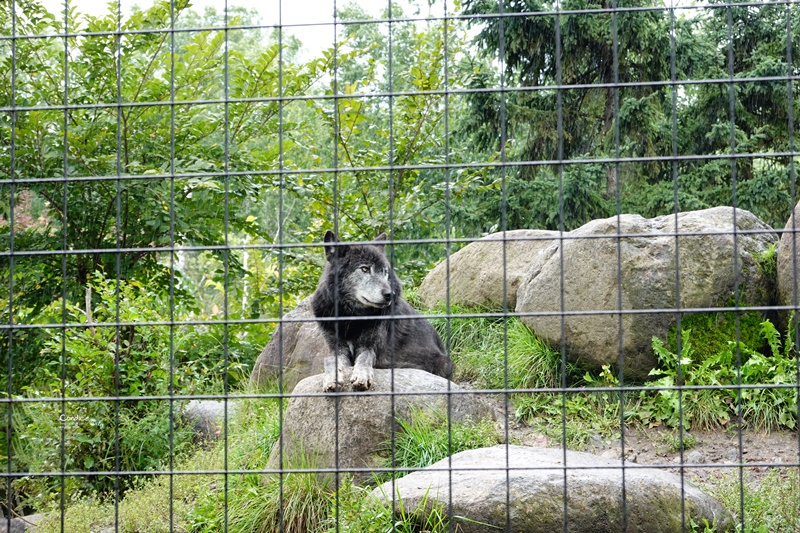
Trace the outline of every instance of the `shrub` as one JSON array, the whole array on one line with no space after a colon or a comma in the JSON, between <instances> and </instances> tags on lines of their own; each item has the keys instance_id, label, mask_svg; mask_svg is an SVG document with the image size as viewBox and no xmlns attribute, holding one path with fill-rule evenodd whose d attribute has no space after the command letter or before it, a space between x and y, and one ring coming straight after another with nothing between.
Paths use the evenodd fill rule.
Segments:
<instances>
[{"instance_id":1,"label":"shrub","mask_svg":"<svg viewBox=\"0 0 800 533\"><path fill-rule=\"evenodd\" d=\"M167 459L188 444L191 433L178 422L179 403L145 398L180 393L180 384L193 381L193 377L170 370L170 348L180 342L167 326L131 325L166 321L161 311L169 306L157 295L148 291L141 283L109 280L97 272L89 285L95 301L85 310L69 302L64 305L66 323L80 325L48 330L41 357L43 361L32 384L23 389L28 399L64 397L64 401L25 402L14 407L14 469L33 472L86 471L147 471L159 469ZM60 499L61 477L32 476L15 480L14 485L24 499L31 496L39 509ZM122 477L119 484L109 475L64 478L67 500L77 499L96 491L100 494L127 489L129 481ZM143 399L108 400L116 396L139 397Z\"/></svg>"}]
</instances>

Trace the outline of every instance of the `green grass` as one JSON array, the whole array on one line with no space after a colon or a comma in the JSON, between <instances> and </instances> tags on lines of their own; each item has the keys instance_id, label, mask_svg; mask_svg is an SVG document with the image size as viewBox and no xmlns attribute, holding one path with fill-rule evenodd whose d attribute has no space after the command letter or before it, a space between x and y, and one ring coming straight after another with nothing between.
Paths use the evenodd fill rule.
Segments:
<instances>
[{"instance_id":1,"label":"green grass","mask_svg":"<svg viewBox=\"0 0 800 533\"><path fill-rule=\"evenodd\" d=\"M668 452L675 453L688 450L694 447L698 444L698 439L693 435L684 431L682 435L678 430L674 430L661 436L660 441L665 445Z\"/></svg>"},{"instance_id":2,"label":"green grass","mask_svg":"<svg viewBox=\"0 0 800 533\"><path fill-rule=\"evenodd\" d=\"M443 415L432 415L419 410L408 421L398 420L400 430L395 437L393 458L391 453L392 442L388 441L383 444L389 453L384 466L388 468L409 469L423 468L451 455L466 450L492 446L501 442L500 436L491 419L477 422L453 423L448 427L446 419ZM380 482L391 479L391 471L376 477L376 481ZM401 470L396 473L395 478L401 477L407 473Z\"/></svg>"},{"instance_id":3,"label":"green grass","mask_svg":"<svg viewBox=\"0 0 800 533\"><path fill-rule=\"evenodd\" d=\"M733 512L736 518L736 531L752 533L795 533L800 530L800 480L796 469L777 470L773 468L759 481L746 470L743 477L744 483L740 485L738 473L731 473L697 485L703 490L717 498L725 507ZM744 529L742 529L741 508L744 501Z\"/></svg>"},{"instance_id":4,"label":"green grass","mask_svg":"<svg viewBox=\"0 0 800 533\"><path fill-rule=\"evenodd\" d=\"M475 388L489 389L555 387L558 383L560 354L538 338L517 318L511 318L478 316L468 317L436 318L431 321L449 348L455 367L454 382L470 382ZM449 309L451 314L468 314L491 313L491 310L482 309L478 310L453 306ZM437 308L433 313L444 314L444 308Z\"/></svg>"}]
</instances>

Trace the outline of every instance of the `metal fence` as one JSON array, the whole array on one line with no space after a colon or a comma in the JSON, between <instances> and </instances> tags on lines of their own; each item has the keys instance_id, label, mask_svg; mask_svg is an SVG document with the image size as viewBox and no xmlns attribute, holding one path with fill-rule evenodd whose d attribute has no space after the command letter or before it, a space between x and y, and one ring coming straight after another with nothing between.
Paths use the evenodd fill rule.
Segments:
<instances>
[{"instance_id":1,"label":"metal fence","mask_svg":"<svg viewBox=\"0 0 800 533\"><path fill-rule=\"evenodd\" d=\"M796 146L794 128L798 101L800 10L795 2L523 1L248 3L164 1L149 5L2 0L0 4L0 206L3 379L2 506L8 531L38 522L38 531L610 531L799 530L800 437L797 430L800 369L797 353ZM367 245L385 231L387 257L406 286L406 298L434 324L455 367L451 382L439 377L420 391L416 373L377 370L369 391L321 391L321 382L292 394L297 381L322 372L325 346L308 305L325 263L323 235L330 228L348 245ZM439 489L414 497L402 479L437 461ZM385 343L394 343L408 317L392 306ZM664 483L660 472L672 473L677 488L663 497L645 482ZM349 480L383 493L388 512ZM498 456L453 456L495 444ZM490 501L477 490L496 481L500 495ZM323 427L323 433L300 436L306 425ZM373 424L378 435L357 440ZM697 497L693 483L715 500Z\"/></svg>"}]
</instances>

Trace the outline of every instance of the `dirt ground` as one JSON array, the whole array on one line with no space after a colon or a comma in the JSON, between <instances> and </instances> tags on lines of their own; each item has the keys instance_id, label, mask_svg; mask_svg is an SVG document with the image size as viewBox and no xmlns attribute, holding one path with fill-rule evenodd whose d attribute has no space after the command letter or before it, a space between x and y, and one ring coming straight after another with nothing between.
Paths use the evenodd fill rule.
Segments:
<instances>
[{"instance_id":1,"label":"dirt ground","mask_svg":"<svg viewBox=\"0 0 800 533\"><path fill-rule=\"evenodd\" d=\"M737 430L693 431L683 433L684 451L680 451L678 431L664 428L647 428L643 429L626 429L624 446L620 439L612 440L596 437L582 451L617 460L624 449L626 463L663 466L667 470L679 475L683 469L684 475L691 481L700 482L726 474L738 474L742 464L749 479L757 482L772 468L781 469L787 475L800 475L800 442L797 431L756 432L744 429L740 435ZM512 423L510 430L511 441L532 446L558 446L559 442L539 434L522 424Z\"/></svg>"}]
</instances>

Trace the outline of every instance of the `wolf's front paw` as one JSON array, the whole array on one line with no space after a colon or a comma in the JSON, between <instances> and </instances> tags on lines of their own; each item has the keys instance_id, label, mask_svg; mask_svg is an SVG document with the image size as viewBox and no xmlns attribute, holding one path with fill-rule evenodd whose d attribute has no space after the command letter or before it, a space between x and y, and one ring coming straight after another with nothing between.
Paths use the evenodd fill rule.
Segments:
<instances>
[{"instance_id":1,"label":"wolf's front paw","mask_svg":"<svg viewBox=\"0 0 800 533\"><path fill-rule=\"evenodd\" d=\"M331 373L325 373L323 380L323 392L334 392L341 389L343 385L343 369L339 368L337 374Z\"/></svg>"},{"instance_id":2,"label":"wolf's front paw","mask_svg":"<svg viewBox=\"0 0 800 533\"><path fill-rule=\"evenodd\" d=\"M361 391L369 389L373 379L373 371L371 367L361 366L356 366L353 370L350 380L354 390Z\"/></svg>"}]
</instances>

